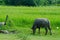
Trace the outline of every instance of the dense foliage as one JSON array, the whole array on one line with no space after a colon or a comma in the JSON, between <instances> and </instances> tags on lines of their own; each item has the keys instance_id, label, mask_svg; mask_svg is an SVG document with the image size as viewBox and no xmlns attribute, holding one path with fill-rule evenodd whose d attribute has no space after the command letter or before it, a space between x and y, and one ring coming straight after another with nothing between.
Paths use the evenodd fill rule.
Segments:
<instances>
[{"instance_id":1,"label":"dense foliage","mask_svg":"<svg viewBox=\"0 0 60 40\"><path fill-rule=\"evenodd\" d=\"M0 4L11 5L16 5L14 6L18 5L29 6L34 6L47 5L60 5L60 0L0 0Z\"/></svg>"}]
</instances>

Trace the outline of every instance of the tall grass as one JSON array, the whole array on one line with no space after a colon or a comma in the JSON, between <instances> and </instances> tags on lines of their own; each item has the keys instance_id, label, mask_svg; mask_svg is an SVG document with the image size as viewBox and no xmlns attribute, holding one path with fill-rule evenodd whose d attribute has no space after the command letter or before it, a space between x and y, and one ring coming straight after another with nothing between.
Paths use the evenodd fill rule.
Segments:
<instances>
[{"instance_id":1,"label":"tall grass","mask_svg":"<svg viewBox=\"0 0 60 40\"><path fill-rule=\"evenodd\" d=\"M56 29L56 27L60 27L60 6L46 6L40 7L42 6L38 7L30 7L16 6L0 6L0 22L5 21L6 15L10 16L8 18L7 25L2 27L0 27L0 29L4 29L5 30L6 29L10 31L13 30L18 29L16 31L18 32L14 34L0 34L0 40L60 40L60 29ZM43 30L45 29L41 29L41 33L40 36L37 32L39 31L37 29L36 32L37 30L36 35L32 35L32 31L31 28L34 22L34 20L37 18L48 18L50 22L52 29L52 31L53 35L49 36L51 35L44 36L45 31ZM49 33L48 32L48 34L49 34Z\"/></svg>"},{"instance_id":2,"label":"tall grass","mask_svg":"<svg viewBox=\"0 0 60 40\"><path fill-rule=\"evenodd\" d=\"M36 18L48 18L50 20L51 26L52 28L57 27L59 27L60 25L60 7L58 6L49 6L43 7L45 6L41 7L42 6L38 7L24 7L20 6L22 7L18 6L14 7L15 6L0 6L0 21L5 21L5 16L8 15L9 15L9 18L8 19L12 21L14 22L12 23L16 26L23 27L32 27L33 23Z\"/></svg>"}]
</instances>

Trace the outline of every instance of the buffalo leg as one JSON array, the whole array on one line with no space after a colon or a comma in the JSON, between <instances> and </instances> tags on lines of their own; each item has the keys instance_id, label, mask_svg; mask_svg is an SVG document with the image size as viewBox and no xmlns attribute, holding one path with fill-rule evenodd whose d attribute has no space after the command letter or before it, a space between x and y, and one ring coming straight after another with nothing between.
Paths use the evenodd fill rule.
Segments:
<instances>
[{"instance_id":1,"label":"buffalo leg","mask_svg":"<svg viewBox=\"0 0 60 40\"><path fill-rule=\"evenodd\" d=\"M47 28L45 28L46 32L45 33L46 36L48 31Z\"/></svg>"},{"instance_id":2,"label":"buffalo leg","mask_svg":"<svg viewBox=\"0 0 60 40\"><path fill-rule=\"evenodd\" d=\"M40 35L40 28L38 28L38 32Z\"/></svg>"},{"instance_id":3,"label":"buffalo leg","mask_svg":"<svg viewBox=\"0 0 60 40\"><path fill-rule=\"evenodd\" d=\"M48 28L50 32L50 35L52 35L51 28L49 26Z\"/></svg>"}]
</instances>

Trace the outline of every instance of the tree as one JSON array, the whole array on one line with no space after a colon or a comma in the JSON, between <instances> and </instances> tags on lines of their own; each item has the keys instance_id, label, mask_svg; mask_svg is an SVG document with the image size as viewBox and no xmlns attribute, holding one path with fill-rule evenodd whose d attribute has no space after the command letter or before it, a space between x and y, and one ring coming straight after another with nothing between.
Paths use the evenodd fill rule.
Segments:
<instances>
[{"instance_id":1,"label":"tree","mask_svg":"<svg viewBox=\"0 0 60 40\"><path fill-rule=\"evenodd\" d=\"M3 0L6 5L12 5L19 6L17 5L28 6L38 6L43 5L43 6L47 5L51 5L54 4L52 5L60 4L60 0ZM0 2L1 4L1 0Z\"/></svg>"}]
</instances>

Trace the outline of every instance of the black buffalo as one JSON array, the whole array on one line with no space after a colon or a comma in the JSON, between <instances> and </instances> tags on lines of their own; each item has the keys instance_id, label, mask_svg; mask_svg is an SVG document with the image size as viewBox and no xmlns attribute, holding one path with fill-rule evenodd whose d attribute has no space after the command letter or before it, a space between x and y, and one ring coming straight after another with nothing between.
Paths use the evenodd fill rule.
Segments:
<instances>
[{"instance_id":1,"label":"black buffalo","mask_svg":"<svg viewBox=\"0 0 60 40\"><path fill-rule=\"evenodd\" d=\"M51 36L52 34L50 26L50 23L48 19L46 18L37 18L34 22L32 29L33 30L33 34L35 34L36 30L37 27L39 30L39 34L40 32L40 28L42 28L40 27L45 28L46 32L45 34L46 36L49 28L50 34Z\"/></svg>"}]
</instances>

